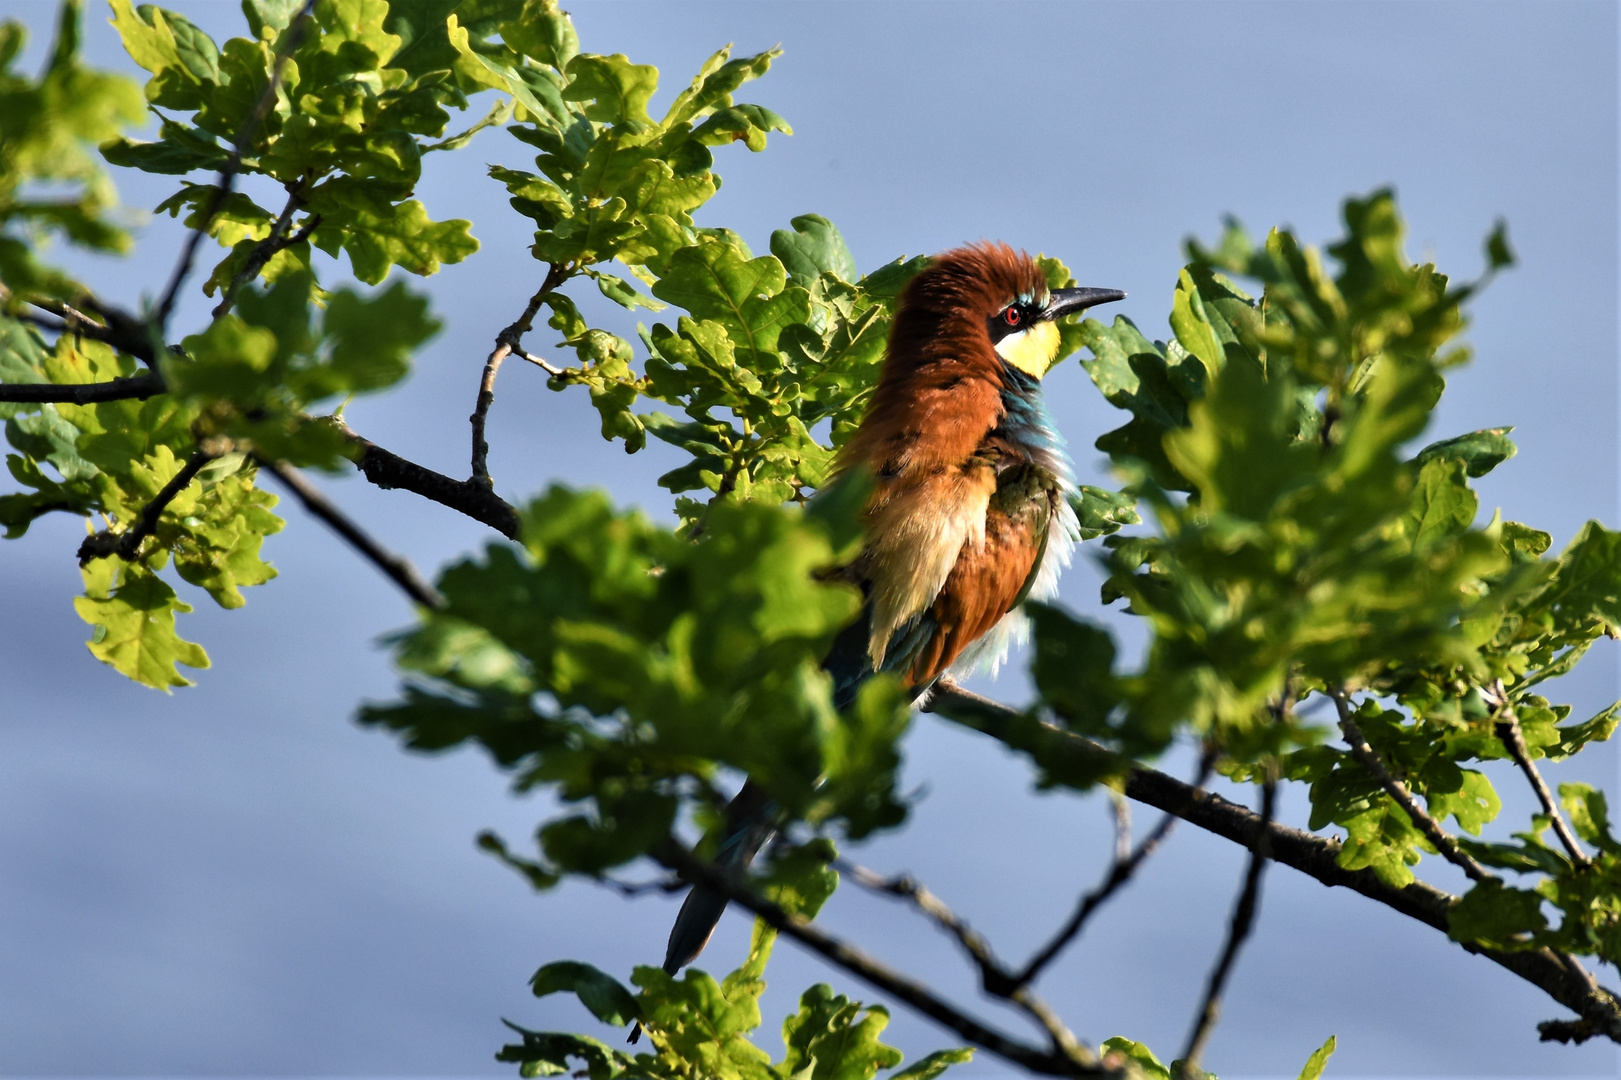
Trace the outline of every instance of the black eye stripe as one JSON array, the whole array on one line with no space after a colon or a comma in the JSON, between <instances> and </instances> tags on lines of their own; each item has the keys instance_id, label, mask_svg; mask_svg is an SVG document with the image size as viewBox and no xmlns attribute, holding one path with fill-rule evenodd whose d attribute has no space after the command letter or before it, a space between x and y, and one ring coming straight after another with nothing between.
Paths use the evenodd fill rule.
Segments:
<instances>
[{"instance_id":1,"label":"black eye stripe","mask_svg":"<svg viewBox=\"0 0 1621 1080\"><path fill-rule=\"evenodd\" d=\"M1037 319L1040 309L1034 305L1015 301L992 316L989 321L989 332L993 344L1004 338L1024 330Z\"/></svg>"}]
</instances>

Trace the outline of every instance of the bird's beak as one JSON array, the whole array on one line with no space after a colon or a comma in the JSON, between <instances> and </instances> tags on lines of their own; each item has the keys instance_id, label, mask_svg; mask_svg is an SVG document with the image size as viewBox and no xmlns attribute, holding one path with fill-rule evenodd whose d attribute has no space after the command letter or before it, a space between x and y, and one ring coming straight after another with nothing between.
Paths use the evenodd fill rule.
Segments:
<instances>
[{"instance_id":1,"label":"bird's beak","mask_svg":"<svg viewBox=\"0 0 1621 1080\"><path fill-rule=\"evenodd\" d=\"M1122 290L1103 288L1067 288L1051 290L1048 304L1041 314L1043 319L1056 319L1066 315L1077 313L1096 305L1123 300L1127 294Z\"/></svg>"}]
</instances>

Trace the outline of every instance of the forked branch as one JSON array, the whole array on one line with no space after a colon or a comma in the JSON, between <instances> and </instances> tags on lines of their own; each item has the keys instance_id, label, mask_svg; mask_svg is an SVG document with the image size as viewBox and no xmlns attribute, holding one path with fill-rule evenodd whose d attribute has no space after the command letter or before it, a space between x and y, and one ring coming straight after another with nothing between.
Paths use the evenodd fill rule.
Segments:
<instances>
[{"instance_id":1,"label":"forked branch","mask_svg":"<svg viewBox=\"0 0 1621 1080\"><path fill-rule=\"evenodd\" d=\"M1577 867L1591 866L1591 859L1582 849L1565 819L1546 782L1532 760L1513 706L1499 679L1492 689L1497 705L1494 715L1496 733L1534 791L1557 836Z\"/></svg>"},{"instance_id":2,"label":"forked branch","mask_svg":"<svg viewBox=\"0 0 1621 1080\"><path fill-rule=\"evenodd\" d=\"M210 314L216 319L230 310L240 289L249 282L255 280L270 260L280 252L305 241L323 221L322 214L311 215L297 231L291 231L291 220L294 213L303 203L303 190L301 184L291 186L288 199L281 214L273 225L269 235L253 249L242 266L222 291L221 299Z\"/></svg>"},{"instance_id":3,"label":"forked branch","mask_svg":"<svg viewBox=\"0 0 1621 1080\"><path fill-rule=\"evenodd\" d=\"M551 263L539 289L531 297L519 318L501 330L483 368L475 409L470 418L472 433L471 482L489 488L492 484L488 469L489 448L486 436L487 417L494 400L494 386L500 368L507 356L517 353L523 358L551 370L547 364L521 351L522 339L532 328L534 320L546 298L569 277L571 271L567 263Z\"/></svg>"},{"instance_id":4,"label":"forked branch","mask_svg":"<svg viewBox=\"0 0 1621 1080\"><path fill-rule=\"evenodd\" d=\"M8 312L5 316L35 326L41 330L104 342L152 367L155 363L154 339L149 336L145 324L116 309L103 305L92 296L86 295L80 298L78 307L56 299L32 298L26 301L27 305L55 317L50 320L25 311ZM0 282L0 304L9 303L14 295ZM90 315L78 308L89 308Z\"/></svg>"},{"instance_id":5,"label":"forked branch","mask_svg":"<svg viewBox=\"0 0 1621 1080\"><path fill-rule=\"evenodd\" d=\"M94 559L115 555L126 561L134 560L143 541L154 532L163 512L172 501L193 482L203 467L220 455L220 451L209 448L198 448L178 471L143 508L132 525L121 532L104 530L87 537L79 547L78 558L81 567Z\"/></svg>"},{"instance_id":6,"label":"forked branch","mask_svg":"<svg viewBox=\"0 0 1621 1080\"><path fill-rule=\"evenodd\" d=\"M316 0L306 0L291 20L273 59L271 72L265 88L248 119L237 133L229 156L218 177L202 216L187 238L152 320L160 332L167 327L180 290L189 274L202 239L230 195L245 152L275 102L286 63L303 42Z\"/></svg>"},{"instance_id":7,"label":"forked branch","mask_svg":"<svg viewBox=\"0 0 1621 1080\"><path fill-rule=\"evenodd\" d=\"M1495 878L1474 859L1459 848L1456 842L1417 801L1409 789L1393 776L1380 757L1367 742L1356 722L1345 691L1339 687L1328 692L1338 712L1339 724L1352 756L1372 775L1415 825L1447 860L1462 869L1471 880L1479 882Z\"/></svg>"},{"instance_id":8,"label":"forked branch","mask_svg":"<svg viewBox=\"0 0 1621 1080\"><path fill-rule=\"evenodd\" d=\"M1253 851L1259 832L1267 832L1269 857L1331 887L1345 887L1445 934L1449 930L1448 913L1459 898L1418 880L1400 889L1385 883L1371 870L1348 870L1338 865L1339 841L1260 819L1259 815L1208 792L1201 791L1160 771L1130 763L1094 741L1045 723L1040 732L1051 768L1061 767L1067 757L1076 768L1121 770L1126 776L1126 797L1150 805ZM1575 958L1549 948L1508 952L1464 942L1461 948L1488 959L1534 985L1581 1017L1580 1029L1621 1043L1621 999L1597 983ZM950 686L933 695L925 709L1017 747L1016 728L1028 720L1024 713L1009 706ZM1541 1027L1544 1039L1569 1038L1573 1029L1567 1021L1551 1021Z\"/></svg>"},{"instance_id":9,"label":"forked branch","mask_svg":"<svg viewBox=\"0 0 1621 1080\"><path fill-rule=\"evenodd\" d=\"M1129 881L1140 866L1160 845L1178 820L1174 814L1166 813L1151 833L1133 850L1129 845L1129 833L1123 850L1117 850L1108 872L1100 884L1081 898L1070 918L1065 924L1015 977L1020 986L1029 984L1078 936L1088 918L1117 891ZM1214 753L1208 750L1202 756L1193 789L1201 793L1214 765Z\"/></svg>"},{"instance_id":10,"label":"forked branch","mask_svg":"<svg viewBox=\"0 0 1621 1080\"><path fill-rule=\"evenodd\" d=\"M1010 1002L1022 1011L1048 1035L1055 1053L1072 1059L1085 1052L1074 1035L1053 1010L997 958L988 941L970 926L937 896L909 875L886 877L864 867L841 860L834 864L860 885L872 891L904 899L955 939L979 970L982 986L987 993Z\"/></svg>"},{"instance_id":11,"label":"forked branch","mask_svg":"<svg viewBox=\"0 0 1621 1080\"><path fill-rule=\"evenodd\" d=\"M1045 1051L1005 1035L936 995L933 991L831 935L813 923L764 898L739 877L695 856L677 841L668 838L652 853L654 859L686 880L713 891L752 912L770 926L867 983L924 1014L969 1041L1014 1064L1041 1075L1082 1076L1114 1075L1099 1063L1095 1054L1079 1046L1076 1057Z\"/></svg>"},{"instance_id":12,"label":"forked branch","mask_svg":"<svg viewBox=\"0 0 1621 1080\"><path fill-rule=\"evenodd\" d=\"M357 466L371 483L381 488L408 490L457 511L494 529L510 539L518 539L519 517L516 509L498 496L486 484L457 480L412 462L351 433L358 446Z\"/></svg>"},{"instance_id":13,"label":"forked branch","mask_svg":"<svg viewBox=\"0 0 1621 1080\"><path fill-rule=\"evenodd\" d=\"M1191 1080L1203 1076L1199 1064L1220 1015L1223 992L1239 952L1251 931L1259 902L1260 884L1269 856L1270 828L1275 810L1276 778L1270 770L1262 786L1261 824L1257 830L1240 895L1234 907L1222 953L1211 973L1204 996L1178 1070L1179 1080Z\"/></svg>"}]
</instances>

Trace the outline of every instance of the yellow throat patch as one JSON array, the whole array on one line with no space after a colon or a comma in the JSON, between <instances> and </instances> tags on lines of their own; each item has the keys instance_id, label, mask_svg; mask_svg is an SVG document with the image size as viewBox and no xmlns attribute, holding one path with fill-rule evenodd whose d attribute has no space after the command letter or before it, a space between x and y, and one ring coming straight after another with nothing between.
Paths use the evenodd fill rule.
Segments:
<instances>
[{"instance_id":1,"label":"yellow throat patch","mask_svg":"<svg viewBox=\"0 0 1621 1080\"><path fill-rule=\"evenodd\" d=\"M1038 379L1051 367L1057 355L1060 344L1060 334L1056 323L1049 321L1040 321L1020 331L1003 337L995 346L997 353L1010 365Z\"/></svg>"}]
</instances>

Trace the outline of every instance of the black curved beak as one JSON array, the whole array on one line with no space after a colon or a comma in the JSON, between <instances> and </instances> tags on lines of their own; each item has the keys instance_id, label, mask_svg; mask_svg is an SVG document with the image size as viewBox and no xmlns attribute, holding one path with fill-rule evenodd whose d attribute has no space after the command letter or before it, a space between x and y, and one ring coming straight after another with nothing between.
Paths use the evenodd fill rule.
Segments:
<instances>
[{"instance_id":1,"label":"black curved beak","mask_svg":"<svg viewBox=\"0 0 1621 1080\"><path fill-rule=\"evenodd\" d=\"M1052 290L1048 304L1041 314L1044 319L1056 319L1069 314L1074 314L1096 305L1118 301L1126 298L1127 294L1122 290L1102 288L1067 288Z\"/></svg>"}]
</instances>

